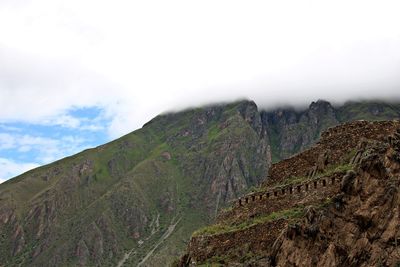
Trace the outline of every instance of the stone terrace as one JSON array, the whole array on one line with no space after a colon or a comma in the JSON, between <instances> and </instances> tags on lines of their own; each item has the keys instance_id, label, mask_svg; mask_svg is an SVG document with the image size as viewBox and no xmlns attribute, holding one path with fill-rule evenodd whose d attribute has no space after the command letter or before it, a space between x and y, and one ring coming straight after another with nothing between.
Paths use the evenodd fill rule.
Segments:
<instances>
[{"instance_id":1,"label":"stone terrace","mask_svg":"<svg viewBox=\"0 0 400 267\"><path fill-rule=\"evenodd\" d=\"M243 244L247 244L247 249L253 253L265 253L265 251L276 239L279 234L287 225L287 221L283 219L272 221L255 225L245 229L237 231L224 233L217 235L192 237L189 244L189 248L192 256L191 261L195 263L197 262L202 262L213 257L226 255L227 251L236 250L235 256L238 258L243 257L246 252L242 248ZM210 248L212 249L205 249Z\"/></svg>"},{"instance_id":2,"label":"stone terrace","mask_svg":"<svg viewBox=\"0 0 400 267\"><path fill-rule=\"evenodd\" d=\"M347 179L352 174L346 174L346 168L330 168L331 171L322 172L319 176L314 176L319 167L336 166L343 164L357 165L357 157L365 148L360 141L364 139L383 141L387 141L391 144L400 145L400 121L371 122L357 121L329 129L322 134L321 140L312 148L282 162L272 165L270 175L270 181L263 186L259 192L249 194L235 201L232 209L221 212L217 220L220 225L236 225L240 227L240 223L252 220L277 211L291 210L296 207L311 205L323 205L327 199L335 196L340 192L343 179ZM252 225L251 226L217 234L193 236L189 244L190 253L184 259L193 263L202 262L213 257L224 257L229 251L231 256L238 258L245 256L240 254L246 253L242 248L246 247L248 252L267 254L278 236L289 223L284 217L274 220ZM305 178L289 184L280 185L291 177L300 177ZM324 166L317 166L323 154ZM353 150L352 160L346 156ZM326 161L327 150L330 154ZM312 176L310 170L314 170Z\"/></svg>"},{"instance_id":3,"label":"stone terrace","mask_svg":"<svg viewBox=\"0 0 400 267\"><path fill-rule=\"evenodd\" d=\"M342 179L346 172L344 171L339 171L331 174L314 179L310 179L303 182L270 188L265 191L250 194L238 199L230 210L222 211L217 218L217 222L223 222L238 223L257 216L291 208L299 205L304 206L323 202L326 198L335 196L339 192Z\"/></svg>"},{"instance_id":4,"label":"stone terrace","mask_svg":"<svg viewBox=\"0 0 400 267\"><path fill-rule=\"evenodd\" d=\"M339 165L347 165L352 162L349 156L353 150L355 154L361 140L365 139L374 140L382 140L394 133L396 129L400 127L400 121L384 121L378 122L357 121L349 123L346 123L329 129L321 134L321 140L311 148L292 157L272 165L269 176L259 192L248 194L236 200L233 204L232 209L220 212L217 221L222 222L228 220L232 222L240 221L256 216L290 208L296 205L306 205L320 202L328 197L331 197L338 192L341 179L345 175L345 171L337 171L324 176L323 173L327 168L332 168ZM301 182L284 185L278 185L293 177L299 177L303 178L310 176L310 177ZM310 173L321 174L318 176L311 176ZM321 165L321 154L324 162Z\"/></svg>"},{"instance_id":5,"label":"stone terrace","mask_svg":"<svg viewBox=\"0 0 400 267\"><path fill-rule=\"evenodd\" d=\"M318 160L324 153L328 153L327 165L333 165L344 164L343 160L345 155L355 149L361 139L381 140L395 131L400 125L400 121L381 121L377 122L359 121L347 123L334 127L328 129L321 134L321 138L319 142L311 148L292 157L281 161L272 165L269 171L269 176L266 180L264 186L271 186L283 181L290 177L295 177L308 176L311 170L316 167Z\"/></svg>"}]
</instances>

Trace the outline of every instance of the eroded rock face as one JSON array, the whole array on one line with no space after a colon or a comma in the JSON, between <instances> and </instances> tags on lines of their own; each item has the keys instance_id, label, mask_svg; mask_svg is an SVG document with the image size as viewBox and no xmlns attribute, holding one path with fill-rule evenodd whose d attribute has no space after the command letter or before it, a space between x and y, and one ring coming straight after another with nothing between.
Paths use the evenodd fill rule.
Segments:
<instances>
[{"instance_id":1,"label":"eroded rock face","mask_svg":"<svg viewBox=\"0 0 400 267\"><path fill-rule=\"evenodd\" d=\"M346 174L342 184L342 195L338 196L341 205L332 204L329 208L316 212L311 219L307 217L299 227L300 228L295 234L290 228L286 231L291 238L282 237L274 248L273 258L276 266L397 266L400 262L400 248L399 244L400 238L400 194L399 190L400 180L398 163L390 159L400 151L389 148L387 143L378 142L369 145L362 155L361 161L356 171Z\"/></svg>"},{"instance_id":2,"label":"eroded rock face","mask_svg":"<svg viewBox=\"0 0 400 267\"><path fill-rule=\"evenodd\" d=\"M275 136L279 143L274 149L279 159L287 158L297 152L302 151L316 142L321 132L329 127L339 124L340 122L337 116L337 110L334 109L329 102L321 100L312 103L305 111L297 111L293 109L283 109L272 112L267 112L263 114L264 121L270 134Z\"/></svg>"},{"instance_id":3,"label":"eroded rock face","mask_svg":"<svg viewBox=\"0 0 400 267\"><path fill-rule=\"evenodd\" d=\"M397 105L392 105L381 102L348 102L341 106L333 106L328 102L323 100L319 100L310 104L308 108L301 110L297 110L293 108L281 108L274 110L261 112L262 120L263 124L271 138L272 152L275 161L287 158L296 153L303 151L315 143L319 138L321 132L331 127L347 122L358 120L391 120L399 118L399 109Z\"/></svg>"},{"instance_id":4,"label":"eroded rock face","mask_svg":"<svg viewBox=\"0 0 400 267\"><path fill-rule=\"evenodd\" d=\"M186 216L189 209L192 216L207 221L214 219L217 210L250 186L258 184L264 177L270 163L267 147L267 136L262 124L260 115L254 102L244 101L236 103L210 107L159 116L138 131L113 142L60 161L22 176L0 187L0 237L8 242L0 242L0 264L13 265L20 263L24 266L63 266L67 265L94 266L114 265L131 249L141 249L140 253L133 253L127 264L137 265L140 256L148 253L174 221ZM172 243L163 256L157 255L158 250L148 260L151 265L172 260L172 255L185 246L181 241L178 245ZM171 236L178 232L179 239L188 238L194 226L182 219Z\"/></svg>"},{"instance_id":5,"label":"eroded rock face","mask_svg":"<svg viewBox=\"0 0 400 267\"><path fill-rule=\"evenodd\" d=\"M179 159L183 164L184 174L188 176L199 177L198 184L206 183L200 193L200 197L205 204L210 217L215 217L218 209L226 203L238 197L241 192L250 186L259 184L263 179L271 163L271 158L270 149L268 143L268 135L262 123L261 116L255 103L251 101L243 101L237 105L236 111L232 113L213 107L208 108L203 111L198 113L193 119L193 123L188 128L182 129L180 134L169 138L168 143L172 146L176 146L178 142L182 142L181 139L183 137L188 139L187 145L190 146L190 151L199 152L190 161L186 158ZM196 139L207 134L209 139L214 143L207 151L203 151L207 144L203 142L197 143ZM208 129L211 120L213 123L212 130ZM214 131L219 133L214 136ZM219 119L215 123L215 117ZM193 166L199 166L195 170ZM226 114L230 114L228 118Z\"/></svg>"},{"instance_id":6,"label":"eroded rock face","mask_svg":"<svg viewBox=\"0 0 400 267\"><path fill-rule=\"evenodd\" d=\"M400 264L400 162L397 156L400 152L400 147L396 141L400 141L400 129L393 131L393 127L389 138L361 139L354 157L357 155L358 161L348 158L353 164L352 170L328 175L318 179L325 179L329 181L334 177L341 182L324 183L320 184L325 190L310 189L316 179L303 182L310 185L303 193L293 191L285 192L289 188L296 188L297 185L272 188L267 187L265 193L261 190L257 193L246 195L240 204L222 214L218 224L192 237L185 255L181 259L178 266L196 266L203 263L215 263L225 266L396 266ZM301 220L282 219L282 217L272 218L271 214L290 209L297 206L304 206ZM257 199L259 195L267 196L266 200ZM386 129L389 124L375 124Z\"/></svg>"}]
</instances>

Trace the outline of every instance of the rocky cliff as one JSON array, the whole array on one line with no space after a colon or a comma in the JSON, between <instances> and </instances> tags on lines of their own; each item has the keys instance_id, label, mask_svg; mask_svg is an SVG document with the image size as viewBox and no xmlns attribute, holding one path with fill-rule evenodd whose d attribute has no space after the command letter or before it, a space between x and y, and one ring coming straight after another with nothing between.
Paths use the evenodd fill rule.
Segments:
<instances>
[{"instance_id":1,"label":"rocky cliff","mask_svg":"<svg viewBox=\"0 0 400 267\"><path fill-rule=\"evenodd\" d=\"M397 103L388 103L376 101L362 102L348 102L342 105L334 106L328 102L323 100L319 100L312 103L307 109L283 108L261 112L262 120L269 134L273 158L274 162L287 158L296 153L304 150L314 144L319 137L320 133L330 127L343 123L356 120L367 120L371 121L384 120L391 120L399 117L400 111L400 105Z\"/></svg>"},{"instance_id":2,"label":"rocky cliff","mask_svg":"<svg viewBox=\"0 0 400 267\"><path fill-rule=\"evenodd\" d=\"M361 118L377 120L399 117L399 105L383 103L350 103L340 107L333 107L325 101L317 101L301 112L291 109L280 109L269 111L259 111L255 103L250 101L241 101L235 103L211 106L158 116L136 131L107 144L91 149L23 174L0 185L0 266L121 266L125 265L162 266L181 254L194 230L214 221L218 211L250 189L264 182L272 162L303 150L315 143L323 129L341 122Z\"/></svg>"},{"instance_id":3,"label":"rocky cliff","mask_svg":"<svg viewBox=\"0 0 400 267\"><path fill-rule=\"evenodd\" d=\"M0 191L0 266L103 266L128 265L159 266L169 261L183 249L191 232L215 217L216 211L228 201L234 199L247 188L260 183L270 164L267 137L256 106L253 102L245 102L209 107L158 116L148 123L141 129L108 144L98 147L34 170L1 184Z\"/></svg>"},{"instance_id":4,"label":"rocky cliff","mask_svg":"<svg viewBox=\"0 0 400 267\"><path fill-rule=\"evenodd\" d=\"M260 187L256 192L244 196L235 201L232 208L224 210L219 216L217 224L203 228L195 232L188 246L187 253L176 264L180 266L195 266L203 264L216 264L216 266L399 266L400 259L400 121L388 121L386 122L359 122L349 123L330 129L322 135L322 139L313 147L287 160L273 165L272 169L283 171L274 173L274 179Z\"/></svg>"}]
</instances>

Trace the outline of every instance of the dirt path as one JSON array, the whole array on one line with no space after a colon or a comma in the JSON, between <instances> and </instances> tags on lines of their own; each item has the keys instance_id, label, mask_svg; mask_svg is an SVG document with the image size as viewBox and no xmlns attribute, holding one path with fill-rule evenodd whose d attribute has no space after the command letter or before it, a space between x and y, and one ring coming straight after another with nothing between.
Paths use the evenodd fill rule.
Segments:
<instances>
[{"instance_id":1,"label":"dirt path","mask_svg":"<svg viewBox=\"0 0 400 267\"><path fill-rule=\"evenodd\" d=\"M181 218L179 218L174 224L174 218L165 233L161 236L159 240L154 246L151 251L149 251L143 259L137 266L140 266L145 263L148 259L161 244L161 243L169 237L175 229L176 225L180 222ZM137 253L133 249L128 252L124 254L123 258L118 262L117 267L122 267L123 265L129 258L132 254L136 254ZM151 235L145 240L147 240L148 239L158 231L159 225L159 215L158 213L156 219L151 223L152 229L153 227Z\"/></svg>"},{"instance_id":2,"label":"dirt path","mask_svg":"<svg viewBox=\"0 0 400 267\"><path fill-rule=\"evenodd\" d=\"M152 229L151 235L145 239L147 240L157 232L159 228L159 221L160 215L158 212L157 215L155 219L151 222L150 226ZM118 262L117 267L122 267L123 265L126 261L131 256L134 251L134 249L131 249L129 252L125 253L122 259ZM136 253L137 252L133 253L136 254Z\"/></svg>"},{"instance_id":3,"label":"dirt path","mask_svg":"<svg viewBox=\"0 0 400 267\"><path fill-rule=\"evenodd\" d=\"M117 267L122 267L122 266L128 258L129 258L133 251L133 249L131 250L127 253L125 253L123 258L118 262Z\"/></svg>"},{"instance_id":4,"label":"dirt path","mask_svg":"<svg viewBox=\"0 0 400 267\"><path fill-rule=\"evenodd\" d=\"M170 236L175 229L176 225L180 222L181 218L180 218L174 223L170 224L168 228L164 234L163 234L159 240L155 245L151 251L145 256L141 262L137 265L138 267L143 265L154 252L159 246L165 240Z\"/></svg>"}]
</instances>

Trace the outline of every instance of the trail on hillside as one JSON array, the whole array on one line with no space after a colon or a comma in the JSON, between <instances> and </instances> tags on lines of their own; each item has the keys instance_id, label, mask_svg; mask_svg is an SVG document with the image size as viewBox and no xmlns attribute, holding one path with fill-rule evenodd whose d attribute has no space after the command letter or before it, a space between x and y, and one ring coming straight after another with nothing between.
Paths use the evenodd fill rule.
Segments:
<instances>
[{"instance_id":1,"label":"trail on hillside","mask_svg":"<svg viewBox=\"0 0 400 267\"><path fill-rule=\"evenodd\" d=\"M125 253L123 258L118 262L117 267L122 267L125 262L130 256L134 250L135 249L130 250L129 252Z\"/></svg>"},{"instance_id":2,"label":"trail on hillside","mask_svg":"<svg viewBox=\"0 0 400 267\"><path fill-rule=\"evenodd\" d=\"M152 228L150 236L146 238L146 240L150 239L158 230L159 226L159 221L160 215L158 212L157 215L155 219L151 221L150 227ZM123 265L129 258L132 254L132 253L135 254L137 253L133 250L136 248L131 249L131 250L124 254L123 258L118 262L117 267L122 267Z\"/></svg>"},{"instance_id":3,"label":"trail on hillside","mask_svg":"<svg viewBox=\"0 0 400 267\"><path fill-rule=\"evenodd\" d=\"M140 266L145 263L154 252L161 244L161 243L169 237L175 229L177 225L180 221L182 218L181 216L174 224L175 219L176 218L172 219L171 223L168 228L165 232L160 238L159 240L154 246L146 255L142 260L137 266ZM136 254L136 253L135 249L133 249L124 254L123 258L118 262L117 267L122 267L126 261L131 257L129 256ZM160 214L157 214L157 216L155 219L151 224L152 228L153 227L151 235L147 238L145 239L147 240L153 235L157 232L157 228L159 227L159 218Z\"/></svg>"},{"instance_id":4,"label":"trail on hillside","mask_svg":"<svg viewBox=\"0 0 400 267\"><path fill-rule=\"evenodd\" d=\"M154 246L152 250L148 252L146 256L143 259L137 266L142 266L154 252L159 246L165 240L170 236L175 229L175 228L182 218L181 216L175 223L170 224L168 228L164 234L163 234L159 240Z\"/></svg>"}]
</instances>

